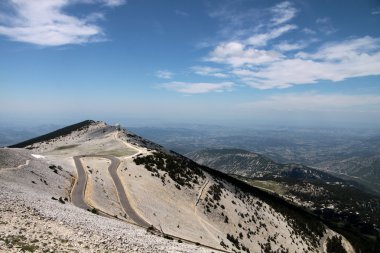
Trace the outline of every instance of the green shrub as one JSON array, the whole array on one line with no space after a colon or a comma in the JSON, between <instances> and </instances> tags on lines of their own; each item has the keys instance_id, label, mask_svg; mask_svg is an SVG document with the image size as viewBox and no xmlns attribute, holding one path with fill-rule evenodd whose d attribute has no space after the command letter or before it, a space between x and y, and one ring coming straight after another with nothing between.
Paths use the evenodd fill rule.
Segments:
<instances>
[{"instance_id":1,"label":"green shrub","mask_svg":"<svg viewBox=\"0 0 380 253\"><path fill-rule=\"evenodd\" d=\"M334 236L332 238L328 238L326 247L327 249L327 253L347 253L343 246L341 241L342 239L342 237Z\"/></svg>"},{"instance_id":2,"label":"green shrub","mask_svg":"<svg viewBox=\"0 0 380 253\"><path fill-rule=\"evenodd\" d=\"M167 172L168 176L175 182L180 186L184 186L186 187L193 188L192 183L199 184L198 177L205 178L205 176L199 165L198 165L190 160L180 157L156 151L151 155L141 156L134 158L135 165L143 165L148 171L159 174L159 171L163 171Z\"/></svg>"}]
</instances>

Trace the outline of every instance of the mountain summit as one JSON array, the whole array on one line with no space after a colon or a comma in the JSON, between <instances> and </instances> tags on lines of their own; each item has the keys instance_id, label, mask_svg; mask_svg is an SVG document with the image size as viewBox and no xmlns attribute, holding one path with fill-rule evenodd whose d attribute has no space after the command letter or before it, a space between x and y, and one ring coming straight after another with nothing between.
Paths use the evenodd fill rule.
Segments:
<instances>
[{"instance_id":1,"label":"mountain summit","mask_svg":"<svg viewBox=\"0 0 380 253\"><path fill-rule=\"evenodd\" d=\"M315 216L277 197L218 171L205 167L117 126L112 126L96 121L85 121L0 150L0 248L8 252L29 251L43 251L120 252L329 252L335 247L346 252L355 252L350 242L343 236L326 226Z\"/></svg>"}]
</instances>

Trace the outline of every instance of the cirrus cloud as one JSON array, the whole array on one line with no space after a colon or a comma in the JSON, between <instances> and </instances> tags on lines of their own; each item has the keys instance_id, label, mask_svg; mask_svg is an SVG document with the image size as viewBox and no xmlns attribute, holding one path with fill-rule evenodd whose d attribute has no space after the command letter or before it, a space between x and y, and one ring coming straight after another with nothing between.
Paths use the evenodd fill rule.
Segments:
<instances>
[{"instance_id":1,"label":"cirrus cloud","mask_svg":"<svg viewBox=\"0 0 380 253\"><path fill-rule=\"evenodd\" d=\"M272 19L271 20L274 25L277 25L282 24L294 18L297 12L297 9L293 7L292 3L285 1L286 2L282 2L274 6L271 10L274 15Z\"/></svg>"},{"instance_id":2,"label":"cirrus cloud","mask_svg":"<svg viewBox=\"0 0 380 253\"><path fill-rule=\"evenodd\" d=\"M292 25L288 24L290 25L285 25L268 31L268 32L260 34L257 34L250 37L246 40L246 44L254 46L263 46L267 45L268 41L275 39L288 32L297 28L297 26L296 25Z\"/></svg>"}]
</instances>

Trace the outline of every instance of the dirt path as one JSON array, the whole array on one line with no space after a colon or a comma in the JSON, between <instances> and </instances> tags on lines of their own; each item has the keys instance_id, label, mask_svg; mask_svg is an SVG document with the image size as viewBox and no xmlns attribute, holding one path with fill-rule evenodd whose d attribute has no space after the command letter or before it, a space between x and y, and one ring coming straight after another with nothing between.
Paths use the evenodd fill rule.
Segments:
<instances>
[{"instance_id":1,"label":"dirt path","mask_svg":"<svg viewBox=\"0 0 380 253\"><path fill-rule=\"evenodd\" d=\"M194 212L199 222L204 229L209 235L212 239L213 238L218 244L220 241L211 230L213 230L220 234L221 232L211 224L205 220L200 216L198 214L197 210L197 206L202 198L202 197L207 186L209 182L209 180L208 178L201 188L199 192L197 200L194 206Z\"/></svg>"},{"instance_id":2,"label":"dirt path","mask_svg":"<svg viewBox=\"0 0 380 253\"><path fill-rule=\"evenodd\" d=\"M20 164L22 165L17 166L17 169L20 169L29 165L30 161L29 159L27 160L26 160L25 164Z\"/></svg>"},{"instance_id":3,"label":"dirt path","mask_svg":"<svg viewBox=\"0 0 380 253\"><path fill-rule=\"evenodd\" d=\"M123 144L132 149L136 150L136 153L132 155L125 157L123 158L129 158L135 156L139 154L145 154L149 152L145 149L141 149L123 140L118 137L119 132L115 132L114 136L115 140L116 140L123 143Z\"/></svg>"},{"instance_id":4,"label":"dirt path","mask_svg":"<svg viewBox=\"0 0 380 253\"><path fill-rule=\"evenodd\" d=\"M202 187L199 193L195 206L197 206L202 197L203 193L203 192L205 188L209 182L208 178Z\"/></svg>"}]
</instances>

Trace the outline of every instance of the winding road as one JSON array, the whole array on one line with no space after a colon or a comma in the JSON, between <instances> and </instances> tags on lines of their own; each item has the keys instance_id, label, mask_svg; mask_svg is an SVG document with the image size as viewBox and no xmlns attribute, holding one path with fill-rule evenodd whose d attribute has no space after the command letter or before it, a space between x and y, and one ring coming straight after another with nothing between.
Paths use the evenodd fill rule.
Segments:
<instances>
[{"instance_id":1,"label":"winding road","mask_svg":"<svg viewBox=\"0 0 380 253\"><path fill-rule=\"evenodd\" d=\"M85 191L87 183L87 174L85 170L81 161L81 158L86 157L95 157L104 158L110 160L111 164L109 165L108 170L113 180L119 199L120 204L124 210L127 215L137 224L144 227L148 227L151 225L145 221L132 207L129 202L122 183L117 173L117 170L120 164L120 160L116 157L104 155L82 155L80 156L75 156L73 157L78 174L78 176L72 190L71 197L72 203L76 206L83 209L88 210L92 210L92 207L87 204L85 200Z\"/></svg>"},{"instance_id":2,"label":"winding road","mask_svg":"<svg viewBox=\"0 0 380 253\"><path fill-rule=\"evenodd\" d=\"M107 158L111 160L111 164L108 169L111 176L113 180L118 194L119 200L120 203L126 214L136 223L141 226L145 227L149 227L151 225L145 221L142 217L137 214L130 204L127 197L122 183L117 173L117 169L120 163L120 162L117 158L113 157L109 157ZM113 166L117 161L117 166Z\"/></svg>"},{"instance_id":3,"label":"winding road","mask_svg":"<svg viewBox=\"0 0 380 253\"><path fill-rule=\"evenodd\" d=\"M85 202L84 197L85 190L87 182L87 173L86 173L80 160L80 158L85 157L83 156L74 156L73 158L76 166L78 175L74 184L71 194L71 200L74 205L80 208L87 210L91 210L92 208Z\"/></svg>"},{"instance_id":4,"label":"winding road","mask_svg":"<svg viewBox=\"0 0 380 253\"><path fill-rule=\"evenodd\" d=\"M117 174L117 170L120 164L120 160L114 156L106 155L80 155L73 157L78 174L78 175L72 189L71 196L71 200L74 205L80 208L87 210L91 210L94 208L87 204L85 200L85 192L88 178L87 177L87 173L82 164L81 158L88 157L96 157L108 159L111 163L108 168L110 174L114 183L118 196L120 204L126 214L139 226L147 228L151 226L148 222L143 219L133 208L128 200L123 184L120 179L119 175ZM188 243L193 244L214 250L221 252L230 252L223 249L210 246L202 244L201 243L172 235L165 234L173 239L177 239ZM130 148L136 149L136 153L132 155L124 157L122 158L130 158L139 154L146 154L148 150L144 149L140 149L123 140L118 138L118 132L116 132L114 136L115 139L120 141ZM114 217L106 213L100 211L99 214L107 217L113 218ZM199 198L201 198L204 189L207 185L209 181L207 181L200 192Z\"/></svg>"}]
</instances>

